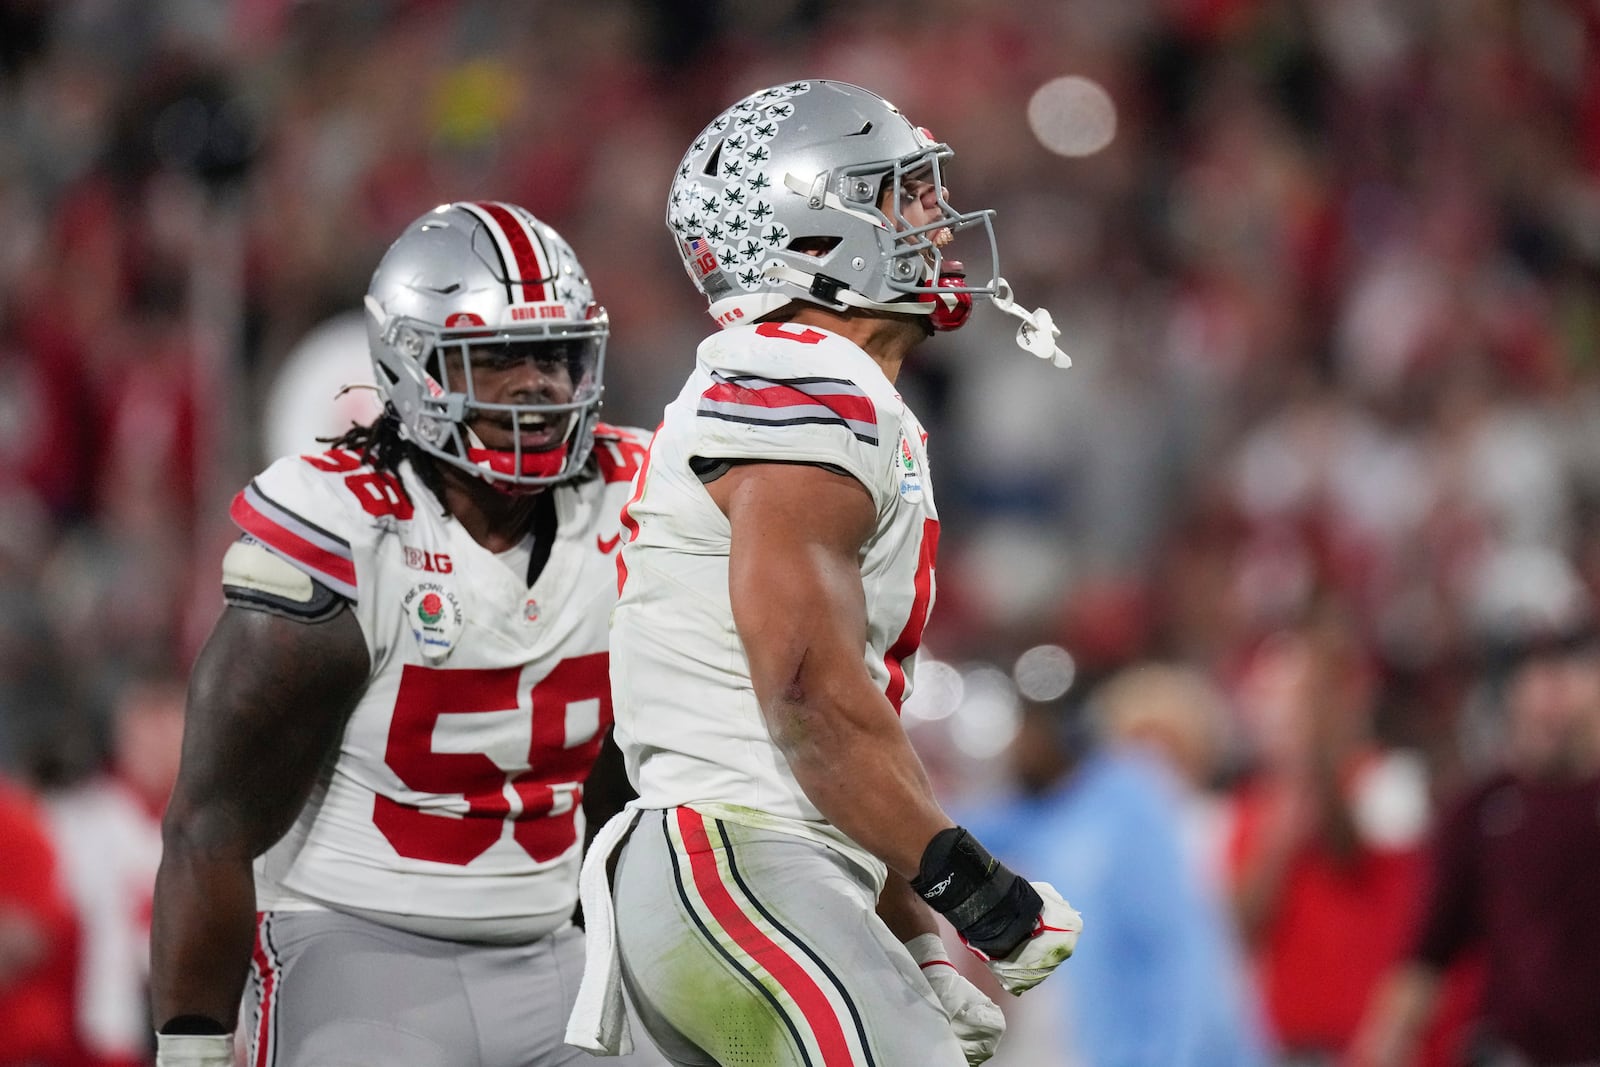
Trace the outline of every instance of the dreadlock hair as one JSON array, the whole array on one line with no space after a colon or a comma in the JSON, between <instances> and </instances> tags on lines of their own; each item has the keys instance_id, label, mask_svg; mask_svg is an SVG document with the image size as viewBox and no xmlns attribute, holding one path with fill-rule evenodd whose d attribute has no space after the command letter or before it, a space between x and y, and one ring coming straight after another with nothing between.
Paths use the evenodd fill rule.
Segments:
<instances>
[{"instance_id":1,"label":"dreadlock hair","mask_svg":"<svg viewBox=\"0 0 1600 1067\"><path fill-rule=\"evenodd\" d=\"M413 468L442 508L445 497L444 481L438 468L429 456L402 435L399 416L391 404L386 403L381 414L369 424L353 426L340 436L333 438L318 438L319 443L325 443L331 448L355 451L365 463L375 469L398 475L400 463L409 459ZM396 478L399 489L404 493L404 484Z\"/></svg>"}]
</instances>

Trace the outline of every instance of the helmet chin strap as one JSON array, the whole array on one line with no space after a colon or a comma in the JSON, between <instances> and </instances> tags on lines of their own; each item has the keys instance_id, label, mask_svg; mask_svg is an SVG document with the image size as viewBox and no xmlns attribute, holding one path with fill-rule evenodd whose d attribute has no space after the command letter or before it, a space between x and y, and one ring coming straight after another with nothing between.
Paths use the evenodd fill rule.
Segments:
<instances>
[{"instance_id":1,"label":"helmet chin strap","mask_svg":"<svg viewBox=\"0 0 1600 1067\"><path fill-rule=\"evenodd\" d=\"M1050 312L1044 308L1030 310L1017 304L1009 284L1004 278L995 278L996 292L990 299L996 309L1021 321L1015 337L1016 344L1023 350L1062 368L1072 366L1071 358L1056 345L1061 330L1054 323ZM900 314L933 314L938 308L933 302L907 302L885 303L870 300L841 285L832 295L833 300L850 307ZM790 283L808 291L812 288L816 276L782 263L776 263L766 269L764 274L766 278Z\"/></svg>"},{"instance_id":2,"label":"helmet chin strap","mask_svg":"<svg viewBox=\"0 0 1600 1067\"><path fill-rule=\"evenodd\" d=\"M931 304L911 302L880 302L871 300L842 285L833 292L832 299L842 305L859 309L879 311L897 314L931 314L935 308ZM816 276L799 270L786 264L775 263L763 272L766 278L790 283L808 291L812 289Z\"/></svg>"},{"instance_id":3,"label":"helmet chin strap","mask_svg":"<svg viewBox=\"0 0 1600 1067\"><path fill-rule=\"evenodd\" d=\"M1061 333L1048 310L1041 307L1031 311L1017 304L1008 282L998 276L995 280L996 291L991 300L994 306L1003 313L1021 320L1015 339L1020 348L1040 358L1049 360L1057 367L1067 368L1072 365L1071 358L1055 344Z\"/></svg>"}]
</instances>

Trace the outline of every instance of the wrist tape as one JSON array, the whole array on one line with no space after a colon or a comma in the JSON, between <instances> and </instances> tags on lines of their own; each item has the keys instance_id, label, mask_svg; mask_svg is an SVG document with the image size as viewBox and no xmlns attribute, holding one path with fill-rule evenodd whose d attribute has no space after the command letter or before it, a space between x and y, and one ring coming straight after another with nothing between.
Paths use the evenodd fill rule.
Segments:
<instances>
[{"instance_id":1,"label":"wrist tape","mask_svg":"<svg viewBox=\"0 0 1600 1067\"><path fill-rule=\"evenodd\" d=\"M954 827L939 831L924 849L917 876L909 883L925 902L946 917L968 944L993 960L1007 957L1032 934L1044 904L1034 888L991 855L965 829Z\"/></svg>"},{"instance_id":2,"label":"wrist tape","mask_svg":"<svg viewBox=\"0 0 1600 1067\"><path fill-rule=\"evenodd\" d=\"M158 1033L155 1067L233 1067L234 1061L233 1036L226 1034L182 1034Z\"/></svg>"}]
</instances>

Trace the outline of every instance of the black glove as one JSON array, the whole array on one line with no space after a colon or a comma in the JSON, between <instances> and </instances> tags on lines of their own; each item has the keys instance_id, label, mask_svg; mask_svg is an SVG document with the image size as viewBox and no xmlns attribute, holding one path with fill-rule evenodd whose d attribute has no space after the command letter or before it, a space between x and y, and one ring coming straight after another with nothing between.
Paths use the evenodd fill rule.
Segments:
<instances>
[{"instance_id":1,"label":"black glove","mask_svg":"<svg viewBox=\"0 0 1600 1067\"><path fill-rule=\"evenodd\" d=\"M994 858L965 829L954 827L939 831L926 847L919 863L919 874L909 883L925 902L945 916L970 946L997 960L1008 956L1035 931L1044 902L1032 885Z\"/></svg>"}]
</instances>

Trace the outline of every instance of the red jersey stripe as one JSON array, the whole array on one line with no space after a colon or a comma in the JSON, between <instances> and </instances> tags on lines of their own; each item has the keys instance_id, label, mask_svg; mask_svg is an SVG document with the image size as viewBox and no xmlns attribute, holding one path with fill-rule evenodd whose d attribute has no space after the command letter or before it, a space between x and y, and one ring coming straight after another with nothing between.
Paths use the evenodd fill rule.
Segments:
<instances>
[{"instance_id":1,"label":"red jersey stripe","mask_svg":"<svg viewBox=\"0 0 1600 1067\"><path fill-rule=\"evenodd\" d=\"M658 424L640 462L640 467L635 480L633 493L620 511L620 521L627 533L627 543L631 543L639 534L639 523L630 513L631 506L639 501L644 491L651 460L653 447L662 424ZM627 578L627 569L623 557L623 552L619 552L616 558L618 577L618 596L620 597Z\"/></svg>"},{"instance_id":2,"label":"red jersey stripe","mask_svg":"<svg viewBox=\"0 0 1600 1067\"><path fill-rule=\"evenodd\" d=\"M823 406L843 419L876 425L877 417L871 400L865 396L842 393L807 393L777 381L760 388L752 388L733 382L724 381L714 384L702 394L703 398L713 401L738 404L781 411L788 408Z\"/></svg>"},{"instance_id":3,"label":"red jersey stripe","mask_svg":"<svg viewBox=\"0 0 1600 1067\"><path fill-rule=\"evenodd\" d=\"M245 532L312 572L314 576L325 580L337 590L353 596L357 585L354 562L314 544L259 512L246 498L245 492L241 491L235 497L230 507L230 518Z\"/></svg>"},{"instance_id":4,"label":"red jersey stripe","mask_svg":"<svg viewBox=\"0 0 1600 1067\"><path fill-rule=\"evenodd\" d=\"M934 518L924 518L918 566L915 574L914 601L904 629L885 655L885 665L889 673L889 682L885 692L896 712L900 711L905 695L906 685L903 661L915 653L920 646L929 611L933 586L932 577L936 560L939 535L939 523Z\"/></svg>"}]
</instances>

